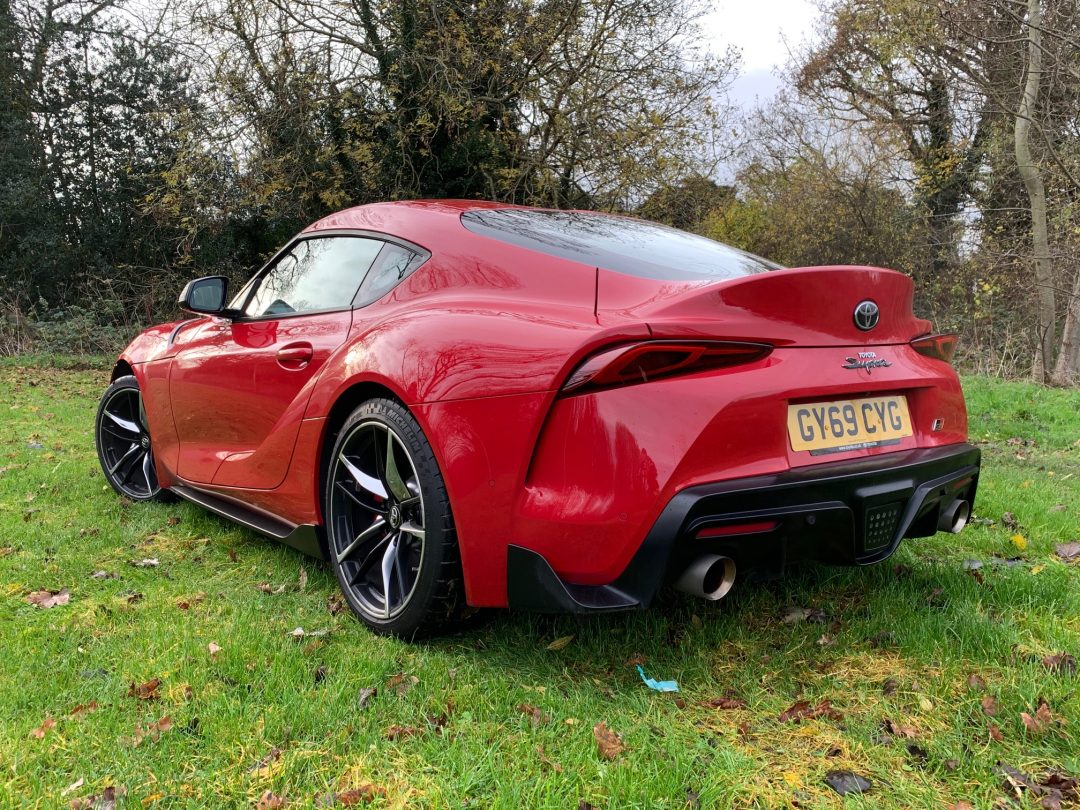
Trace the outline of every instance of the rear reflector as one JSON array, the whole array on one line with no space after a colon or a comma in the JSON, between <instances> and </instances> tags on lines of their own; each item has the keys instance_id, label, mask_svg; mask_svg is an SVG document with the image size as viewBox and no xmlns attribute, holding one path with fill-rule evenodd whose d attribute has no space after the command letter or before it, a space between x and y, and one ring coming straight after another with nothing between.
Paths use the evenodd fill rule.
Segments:
<instances>
[{"instance_id":1,"label":"rear reflector","mask_svg":"<svg viewBox=\"0 0 1080 810\"><path fill-rule=\"evenodd\" d=\"M562 389L564 393L581 393L590 390L641 383L672 376L696 373L750 363L765 357L772 351L772 347L765 344L717 341L686 342L676 341L649 341L621 346L597 353L581 363L569 377Z\"/></svg>"},{"instance_id":2,"label":"rear reflector","mask_svg":"<svg viewBox=\"0 0 1080 810\"><path fill-rule=\"evenodd\" d=\"M704 528L696 532L695 537L699 539L703 539L760 533L772 531L780 524L776 521L759 521L747 523L723 525Z\"/></svg>"},{"instance_id":3,"label":"rear reflector","mask_svg":"<svg viewBox=\"0 0 1080 810\"><path fill-rule=\"evenodd\" d=\"M910 344L915 351L924 356L951 363L957 347L958 336L954 334L940 334L921 337L913 339Z\"/></svg>"}]
</instances>

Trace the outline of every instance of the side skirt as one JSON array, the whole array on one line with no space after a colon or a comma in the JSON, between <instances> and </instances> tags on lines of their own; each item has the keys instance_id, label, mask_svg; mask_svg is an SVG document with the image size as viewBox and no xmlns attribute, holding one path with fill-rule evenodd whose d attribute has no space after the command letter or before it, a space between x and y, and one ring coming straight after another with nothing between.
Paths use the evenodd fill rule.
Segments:
<instances>
[{"instance_id":1,"label":"side skirt","mask_svg":"<svg viewBox=\"0 0 1080 810\"><path fill-rule=\"evenodd\" d=\"M169 491L216 514L288 545L308 555L321 559L325 559L315 526L309 524L293 525L277 517L237 500L201 490L185 484L172 484Z\"/></svg>"}]
</instances>

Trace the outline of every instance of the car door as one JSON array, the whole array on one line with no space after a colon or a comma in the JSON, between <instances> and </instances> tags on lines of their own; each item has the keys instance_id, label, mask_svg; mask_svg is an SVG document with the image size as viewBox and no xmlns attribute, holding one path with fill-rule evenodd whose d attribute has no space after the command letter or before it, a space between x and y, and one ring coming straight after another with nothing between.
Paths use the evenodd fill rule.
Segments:
<instances>
[{"instance_id":1,"label":"car door","mask_svg":"<svg viewBox=\"0 0 1080 810\"><path fill-rule=\"evenodd\" d=\"M352 300L384 243L374 238L345 235L300 237L280 253L244 290L232 304L242 312L236 319L213 318L187 335L174 360L169 385L179 446L178 473L186 481L249 489L272 489L284 479L311 388L328 357L347 339L353 318Z\"/></svg>"}]
</instances>

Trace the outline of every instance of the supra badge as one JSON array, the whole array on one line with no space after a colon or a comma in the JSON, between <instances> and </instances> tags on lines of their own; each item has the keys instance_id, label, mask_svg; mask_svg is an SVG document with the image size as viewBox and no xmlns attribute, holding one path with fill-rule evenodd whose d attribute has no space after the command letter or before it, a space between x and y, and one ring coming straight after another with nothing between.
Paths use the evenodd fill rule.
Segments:
<instances>
[{"instance_id":1,"label":"supra badge","mask_svg":"<svg viewBox=\"0 0 1080 810\"><path fill-rule=\"evenodd\" d=\"M842 365L843 368L854 370L864 370L870 375L873 368L882 368L891 366L890 362L883 358L878 358L875 352L871 351L859 352L857 357L848 357Z\"/></svg>"}]
</instances>

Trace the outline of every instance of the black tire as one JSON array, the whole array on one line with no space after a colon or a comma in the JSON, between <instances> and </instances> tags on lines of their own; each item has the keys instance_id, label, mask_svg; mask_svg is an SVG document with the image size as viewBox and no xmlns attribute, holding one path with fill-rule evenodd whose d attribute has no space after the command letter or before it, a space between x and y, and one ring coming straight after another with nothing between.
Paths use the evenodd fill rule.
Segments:
<instances>
[{"instance_id":1,"label":"black tire","mask_svg":"<svg viewBox=\"0 0 1080 810\"><path fill-rule=\"evenodd\" d=\"M409 639L431 635L455 623L464 607L461 566L451 508L442 475L432 450L418 423L404 406L393 400L381 398L364 401L349 417L338 432L326 469L323 499L328 555L346 600L359 619L376 633Z\"/></svg>"},{"instance_id":2,"label":"black tire","mask_svg":"<svg viewBox=\"0 0 1080 810\"><path fill-rule=\"evenodd\" d=\"M106 389L99 403L95 421L95 443L99 462L107 481L117 493L133 501L170 500L171 496L158 482L153 462L153 447L142 406L141 394L136 378L129 375L118 378Z\"/></svg>"}]
</instances>

